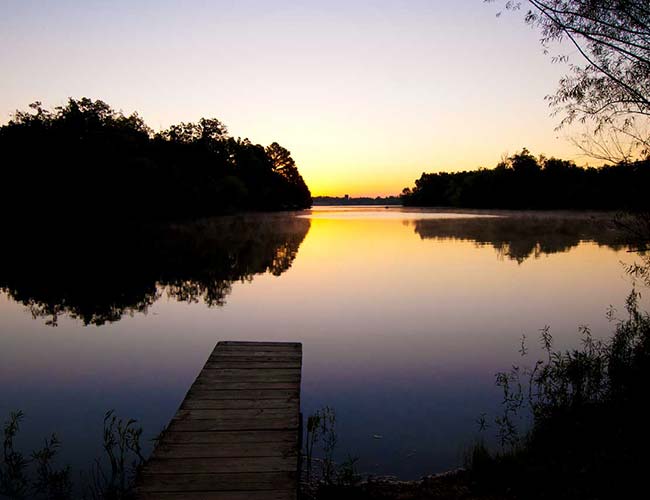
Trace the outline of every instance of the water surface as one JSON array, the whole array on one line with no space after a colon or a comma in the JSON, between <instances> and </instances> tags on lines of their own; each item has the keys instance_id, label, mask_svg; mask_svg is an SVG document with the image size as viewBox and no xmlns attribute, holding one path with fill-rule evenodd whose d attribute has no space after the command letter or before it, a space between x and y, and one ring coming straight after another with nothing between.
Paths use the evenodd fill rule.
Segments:
<instances>
[{"instance_id":1,"label":"water surface","mask_svg":"<svg viewBox=\"0 0 650 500\"><path fill-rule=\"evenodd\" d=\"M621 311L631 285L620 263L634 260L609 225L609 215L585 214L434 211L376 207L354 208L319 207L308 213L225 217L141 233L82 234L38 245L38 238L6 242L0 253L0 416L19 408L27 415L19 444L26 449L37 447L44 436L55 430L63 443L63 459L80 469L101 453L101 421L107 408L140 421L148 438L157 434L171 417L218 340L303 341L302 407L305 415L326 404L336 409L340 457L358 455L362 472L412 478L460 465L464 448L476 437L478 415L498 410L499 394L494 385L494 373L520 361L518 351L522 334L528 335L534 357L538 330L548 324L560 348L578 345L577 326L588 323L596 337L607 336L613 328L604 315L609 304Z\"/></svg>"}]
</instances>

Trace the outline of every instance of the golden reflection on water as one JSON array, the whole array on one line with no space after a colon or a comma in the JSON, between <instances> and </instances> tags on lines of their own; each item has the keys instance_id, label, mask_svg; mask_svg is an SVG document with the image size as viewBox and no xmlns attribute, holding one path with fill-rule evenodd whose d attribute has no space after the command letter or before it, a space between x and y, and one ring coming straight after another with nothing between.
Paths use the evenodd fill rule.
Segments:
<instances>
[{"instance_id":1,"label":"golden reflection on water","mask_svg":"<svg viewBox=\"0 0 650 500\"><path fill-rule=\"evenodd\" d=\"M466 369L476 363L484 365L498 354L513 351L513 338L552 323L558 331L568 328L570 337L579 323L588 321L604 328L604 309L613 301L620 304L630 286L618 261L624 254L593 243L582 243L567 253L538 254L522 262L508 258L490 245L454 239L420 239L414 232L413 225L390 219L357 219L339 220L314 218L295 265L279 283L258 282L258 290L241 290L243 295L262 293L261 287L273 286L275 296L294 296L298 303L300 330L297 334L308 342L331 345L338 343L355 348L343 350L350 355L349 368L357 371L359 358L370 357L385 371L390 365L401 365L401 370L409 370L417 360L444 359L443 364L455 369ZM272 329L268 335L280 337ZM481 355L467 357L468 352Z\"/></svg>"},{"instance_id":2,"label":"golden reflection on water","mask_svg":"<svg viewBox=\"0 0 650 500\"><path fill-rule=\"evenodd\" d=\"M509 241L504 227L486 227L487 221L441 224L432 219L426 224L412 214L400 217L398 210L369 210L333 217L317 211L291 265L279 275L267 273L234 284L224 307L207 307L202 303L180 302L164 294L145 314L137 313L105 326L84 327L79 321L63 317L55 329L33 319L22 305L0 296L0 376L4 396L0 403L0 416L20 407L30 415L48 415L44 427L31 428L37 439L56 429L69 442L84 434L72 425L80 413L99 424L105 409L117 407L143 423L154 435L173 413L217 340L290 340L304 343L303 413L328 403L339 411L340 438L349 450L360 456L367 471L413 477L457 464L459 445L473 436L476 416L495 407L498 397L493 386L493 374L517 361L521 334L528 335L534 357L537 331L548 323L559 347L578 345L577 326L589 323L596 337L608 335L612 328L604 316L610 303L620 310L631 285L619 261L631 261L634 257L607 239L578 240L562 225L537 242L526 230ZM427 449L407 463L399 454L404 447ZM379 444L371 435L387 436Z\"/></svg>"}]
</instances>

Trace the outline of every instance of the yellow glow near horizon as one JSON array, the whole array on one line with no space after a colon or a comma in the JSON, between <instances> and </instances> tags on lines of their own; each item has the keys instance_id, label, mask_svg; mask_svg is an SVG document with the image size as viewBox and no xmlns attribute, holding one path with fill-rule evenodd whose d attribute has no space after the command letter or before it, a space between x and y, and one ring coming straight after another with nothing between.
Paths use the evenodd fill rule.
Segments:
<instances>
[{"instance_id":1,"label":"yellow glow near horizon","mask_svg":"<svg viewBox=\"0 0 650 500\"><path fill-rule=\"evenodd\" d=\"M585 159L575 153L567 139L551 137L536 128L537 140L530 138L527 142L525 137L511 139L511 143L491 148L487 143L463 146L459 144L448 148L434 142L423 140L422 144L403 144L393 143L393 151L383 148L374 154L366 154L356 149L355 145L342 143L330 153L298 148L291 150L301 172L311 190L313 196L342 196L347 194L353 197L365 196L369 197L399 195L404 187L412 187L423 172L474 170L478 168L494 168L504 155L512 155L527 146L535 155L555 156L571 160L584 165ZM346 161L342 162L338 155L344 155ZM349 147L347 151L340 151L343 146ZM552 123L548 127L552 132ZM372 152L373 148L366 150Z\"/></svg>"},{"instance_id":2,"label":"yellow glow near horizon","mask_svg":"<svg viewBox=\"0 0 650 500\"><path fill-rule=\"evenodd\" d=\"M511 155L526 147L535 155L553 156L585 163L569 140L570 130L556 131L557 119L550 116L541 88L537 96L526 94L514 96L512 105L506 106L505 101L483 102L486 96L479 93L462 100L456 108L444 102L444 97L421 102L395 96L395 101L380 110L364 100L360 91L351 96L342 91L340 95L323 96L319 106L333 110L318 116L308 116L296 123L291 117L301 114L299 107L310 104L308 99L288 103L287 115L281 118L251 123L234 113L225 118L233 135L249 136L251 140L265 144L276 141L289 149L314 196L377 196L398 195L404 187L411 187L423 172L474 170L480 167L493 169L504 155ZM435 94L437 89L418 89L422 95ZM354 112L345 112L340 109L345 104L353 106Z\"/></svg>"}]
</instances>

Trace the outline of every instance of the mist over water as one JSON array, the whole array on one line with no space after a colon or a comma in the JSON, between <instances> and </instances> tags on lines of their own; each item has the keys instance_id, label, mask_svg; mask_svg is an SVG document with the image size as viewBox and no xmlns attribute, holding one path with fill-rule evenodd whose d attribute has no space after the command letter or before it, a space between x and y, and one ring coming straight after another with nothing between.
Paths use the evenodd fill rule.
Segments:
<instances>
[{"instance_id":1,"label":"mist over water","mask_svg":"<svg viewBox=\"0 0 650 500\"><path fill-rule=\"evenodd\" d=\"M140 421L150 439L168 422L215 345L220 340L302 341L303 347L302 412L306 415L327 404L337 411L340 457L359 456L361 472L413 478L460 465L463 450L477 434L476 420L481 413L497 411L500 395L494 385L494 373L520 361L518 350L522 333L530 339L530 362L537 358L537 331L549 324L559 349L579 344L578 325L589 324L595 337L607 336L613 330L604 313L611 304L620 311L631 285L621 263L634 261L606 214L463 212L374 207L344 208L321 207L299 214L250 215L220 218L133 234L110 233L87 238L75 235L55 246L16 241L0 250L0 416L4 419L12 409L21 409L27 414L19 444L28 450L37 447L45 436L55 431L63 443L62 459L81 469L101 454L101 419L108 408Z\"/></svg>"}]
</instances>

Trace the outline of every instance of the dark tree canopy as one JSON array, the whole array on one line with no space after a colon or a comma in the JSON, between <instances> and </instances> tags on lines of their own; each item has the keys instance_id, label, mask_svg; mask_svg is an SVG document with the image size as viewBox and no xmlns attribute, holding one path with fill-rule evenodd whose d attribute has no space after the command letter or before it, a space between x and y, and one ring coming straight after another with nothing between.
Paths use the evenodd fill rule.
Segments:
<instances>
[{"instance_id":1,"label":"dark tree canopy","mask_svg":"<svg viewBox=\"0 0 650 500\"><path fill-rule=\"evenodd\" d=\"M419 206L448 206L482 208L527 209L580 209L633 210L648 209L650 204L647 194L650 187L650 160L616 165L608 165L598 168L577 166L572 162L555 158L535 157L525 147L522 151L503 160L494 169L454 172L424 173L415 182L415 187L403 189L401 198L404 205Z\"/></svg>"},{"instance_id":2,"label":"dark tree canopy","mask_svg":"<svg viewBox=\"0 0 650 500\"><path fill-rule=\"evenodd\" d=\"M647 0L530 0L523 2L509 0L504 3L505 9L516 10L525 2L529 7L524 21L540 30L542 45L547 49L555 42L566 42L579 53L577 62L574 57L560 56L555 59L570 62L569 73L560 80L556 93L548 98L551 104L562 117L561 125L577 121L593 125L593 134L577 142L586 152L601 159L612 160L628 160L635 156L648 157L650 152L650 5Z\"/></svg>"},{"instance_id":3,"label":"dark tree canopy","mask_svg":"<svg viewBox=\"0 0 650 500\"><path fill-rule=\"evenodd\" d=\"M4 218L13 219L36 215L42 223L55 220L64 221L100 217L111 220L173 219L206 216L239 210L264 210L299 209L311 206L311 194L288 151L274 143L273 148L286 152L285 163L291 167L276 168L275 161L263 146L230 137L225 125L216 119L202 119L197 123L181 123L155 134L136 113L126 117L102 101L83 98L69 100L66 105L48 111L38 102L31 105L29 111L17 111L11 121L0 128L0 152L2 156L0 193L5 205Z\"/></svg>"}]
</instances>

